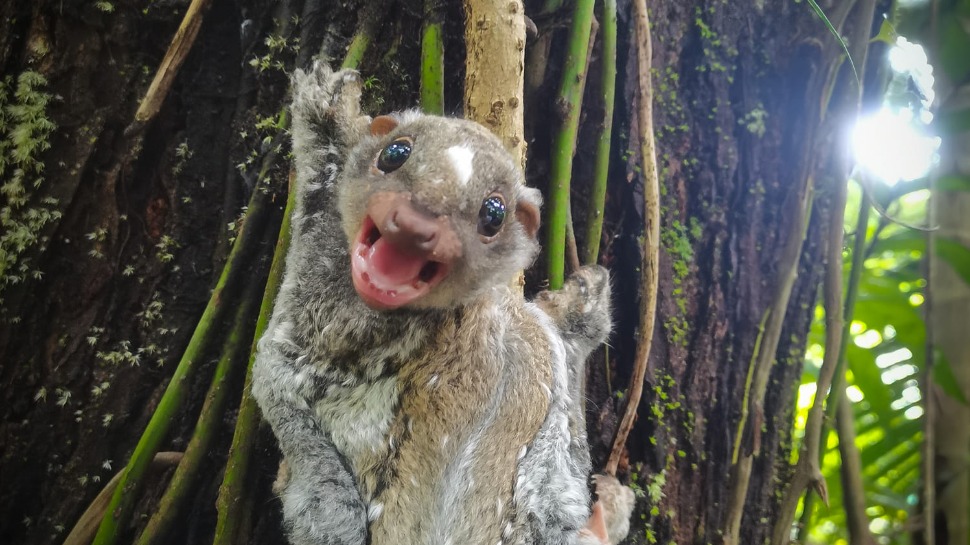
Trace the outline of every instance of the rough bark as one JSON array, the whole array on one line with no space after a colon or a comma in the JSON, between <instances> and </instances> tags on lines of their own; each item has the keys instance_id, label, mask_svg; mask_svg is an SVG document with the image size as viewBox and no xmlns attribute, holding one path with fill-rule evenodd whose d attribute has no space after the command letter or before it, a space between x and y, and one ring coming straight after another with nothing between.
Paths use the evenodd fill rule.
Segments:
<instances>
[{"instance_id":1,"label":"rough bark","mask_svg":"<svg viewBox=\"0 0 970 545\"><path fill-rule=\"evenodd\" d=\"M124 148L124 135L189 2L113 2L113 13L81 0L0 1L0 70L14 77L28 69L44 74L53 95L48 116L56 123L39 194L55 196L63 217L48 227L49 243L32 254L42 277L6 289L0 321L0 543L60 543L87 505L130 455L208 298L226 253L230 223L255 185L278 193L275 203L282 208L288 164L273 161L263 180L257 175L277 133L272 126L284 102L288 71L319 53L338 60L353 34L362 2L301 0L214 2L161 110L136 150ZM835 59L818 46L827 32L804 3L720 3L656 0L648 3L653 24L654 107L661 187L661 241L659 306L644 400L620 470L646 491L631 531L631 543L718 543L723 529L733 446L750 449L753 437L735 438L746 375L763 313L770 301L780 246L795 226L786 213L795 190L813 170L821 91L817 82ZM636 127L636 58L631 3L620 0L614 158L609 182L602 259L613 271L617 323L608 353L590 363L590 436L601 469L622 403L611 394L626 388L636 343L642 200ZM821 271L822 229L830 210L824 190L817 199L764 406L765 420L746 427L758 429L762 454L755 459L740 542L763 543L775 514L777 493L787 478L793 394L800 375L801 354ZM389 3L384 23L360 65L368 84L364 107L373 114L417 105L422 1ZM214 503L236 414L228 412L183 523L172 543L209 543L215 524ZM466 110L489 114L532 104L528 175L533 186L545 187L551 127L559 120L555 105L539 96L512 104L505 91ZM278 454L265 432L257 452L256 511L239 543L280 543L278 505L268 492ZM445 1L445 112L462 113L465 51L461 2ZM573 176L574 219L583 217L594 160L596 115L584 116ZM198 382L163 449L183 451L209 384ZM562 32L554 27L546 81L560 81ZM136 511L148 514L159 496L165 477L149 487ZM592 83L583 102L589 112L602 106ZM589 82L599 81L598 48L592 58ZM521 149L525 143L520 126L506 137ZM492 28L522 23L509 11ZM145 521L137 515L128 540ZM528 292L542 285L532 272ZM504 43L520 52L525 40ZM469 28L480 29L481 18L472 16ZM210 353L203 376L218 356Z\"/></svg>"},{"instance_id":2,"label":"rough bark","mask_svg":"<svg viewBox=\"0 0 970 545\"><path fill-rule=\"evenodd\" d=\"M499 136L506 148L524 165L526 156L522 108L525 37L524 8L521 0L465 0L466 73L464 91L465 117L483 124Z\"/></svg>"}]
</instances>

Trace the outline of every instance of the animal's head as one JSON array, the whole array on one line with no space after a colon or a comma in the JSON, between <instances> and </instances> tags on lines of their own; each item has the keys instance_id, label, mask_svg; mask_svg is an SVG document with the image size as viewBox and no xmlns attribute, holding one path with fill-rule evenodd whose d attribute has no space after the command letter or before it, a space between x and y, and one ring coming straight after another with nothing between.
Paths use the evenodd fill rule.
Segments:
<instances>
[{"instance_id":1,"label":"animal's head","mask_svg":"<svg viewBox=\"0 0 970 545\"><path fill-rule=\"evenodd\" d=\"M409 113L377 117L370 123L370 132L352 148L338 183L343 226L349 240L353 283L360 297L374 309L415 308L447 308L462 304L495 286L510 282L516 273L531 263L538 249L537 236L541 198L537 190L525 187L521 172L496 137L474 122Z\"/></svg>"}]
</instances>

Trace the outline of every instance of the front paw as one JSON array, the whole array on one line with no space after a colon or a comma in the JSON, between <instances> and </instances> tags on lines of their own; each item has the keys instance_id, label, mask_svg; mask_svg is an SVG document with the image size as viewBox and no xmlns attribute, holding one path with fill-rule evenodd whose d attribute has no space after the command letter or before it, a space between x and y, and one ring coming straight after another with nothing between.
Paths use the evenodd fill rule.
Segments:
<instances>
[{"instance_id":1,"label":"front paw","mask_svg":"<svg viewBox=\"0 0 970 545\"><path fill-rule=\"evenodd\" d=\"M305 124L311 127L317 125L332 123L342 132L352 132L356 137L364 124L360 111L360 100L362 85L360 75L354 70L345 69L334 72L326 62L318 60L308 71L296 70L292 77L292 101L291 110L295 124Z\"/></svg>"},{"instance_id":2,"label":"front paw","mask_svg":"<svg viewBox=\"0 0 970 545\"><path fill-rule=\"evenodd\" d=\"M291 475L281 495L284 524L290 545L364 545L367 541L367 524L365 507L356 490L338 489L332 481L302 478L296 475Z\"/></svg>"},{"instance_id":3,"label":"front paw","mask_svg":"<svg viewBox=\"0 0 970 545\"><path fill-rule=\"evenodd\" d=\"M598 498L591 517L591 524L597 523L596 518L600 516L608 538L604 541L610 544L615 544L625 539L629 531L630 521L635 504L635 494L629 487L623 485L614 477L603 475L593 475L593 480Z\"/></svg>"},{"instance_id":4,"label":"front paw","mask_svg":"<svg viewBox=\"0 0 970 545\"><path fill-rule=\"evenodd\" d=\"M590 349L604 341L611 328L610 295L609 272L604 268L597 265L581 267L568 278L561 290L541 292L534 302L550 316L564 334L589 345Z\"/></svg>"}]
</instances>

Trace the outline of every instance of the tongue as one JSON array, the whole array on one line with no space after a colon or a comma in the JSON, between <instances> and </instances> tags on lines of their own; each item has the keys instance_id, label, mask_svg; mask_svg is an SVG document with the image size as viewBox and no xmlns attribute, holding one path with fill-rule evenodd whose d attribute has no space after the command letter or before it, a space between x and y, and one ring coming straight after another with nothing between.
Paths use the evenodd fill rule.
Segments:
<instances>
[{"instance_id":1,"label":"tongue","mask_svg":"<svg viewBox=\"0 0 970 545\"><path fill-rule=\"evenodd\" d=\"M427 262L425 258L404 253L393 245L388 243L384 238L379 238L370 248L366 250L362 256L366 262L371 281L380 289L388 290L411 285L418 277L421 270Z\"/></svg>"}]
</instances>

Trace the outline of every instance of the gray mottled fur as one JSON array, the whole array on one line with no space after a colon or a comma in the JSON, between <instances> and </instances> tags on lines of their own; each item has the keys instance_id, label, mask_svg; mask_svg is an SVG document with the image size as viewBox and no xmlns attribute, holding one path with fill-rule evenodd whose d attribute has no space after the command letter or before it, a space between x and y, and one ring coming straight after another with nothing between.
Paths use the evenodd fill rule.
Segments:
<instances>
[{"instance_id":1,"label":"gray mottled fur","mask_svg":"<svg viewBox=\"0 0 970 545\"><path fill-rule=\"evenodd\" d=\"M359 113L360 81L353 71L334 72L319 63L308 73L298 71L293 77L293 145L298 181L292 243L272 320L260 343L251 390L277 436L289 473L281 492L284 519L291 544L538 544L599 543L580 533L590 513L590 465L583 415L582 375L585 358L609 333L609 281L602 268L583 268L561 292L543 294L531 304L507 287L514 274L532 261L538 246L512 214L495 241L483 245L474 230L480 201L491 191L502 191L513 213L517 203L539 207L538 193L524 186L520 172L498 141L483 128L470 122L407 113L398 117L399 126L388 136L369 135L369 119ZM422 210L436 216L447 215L463 241L465 253L450 275L428 295L403 309L383 312L369 309L356 294L350 279L349 246L361 222L367 197L376 190L407 191ZM375 173L372 163L383 146L400 133L414 138L414 153L394 176ZM459 182L461 168L448 164L445 151L455 145L474 151L472 179ZM617 511L614 517L629 518L629 506Z\"/></svg>"}]
</instances>

